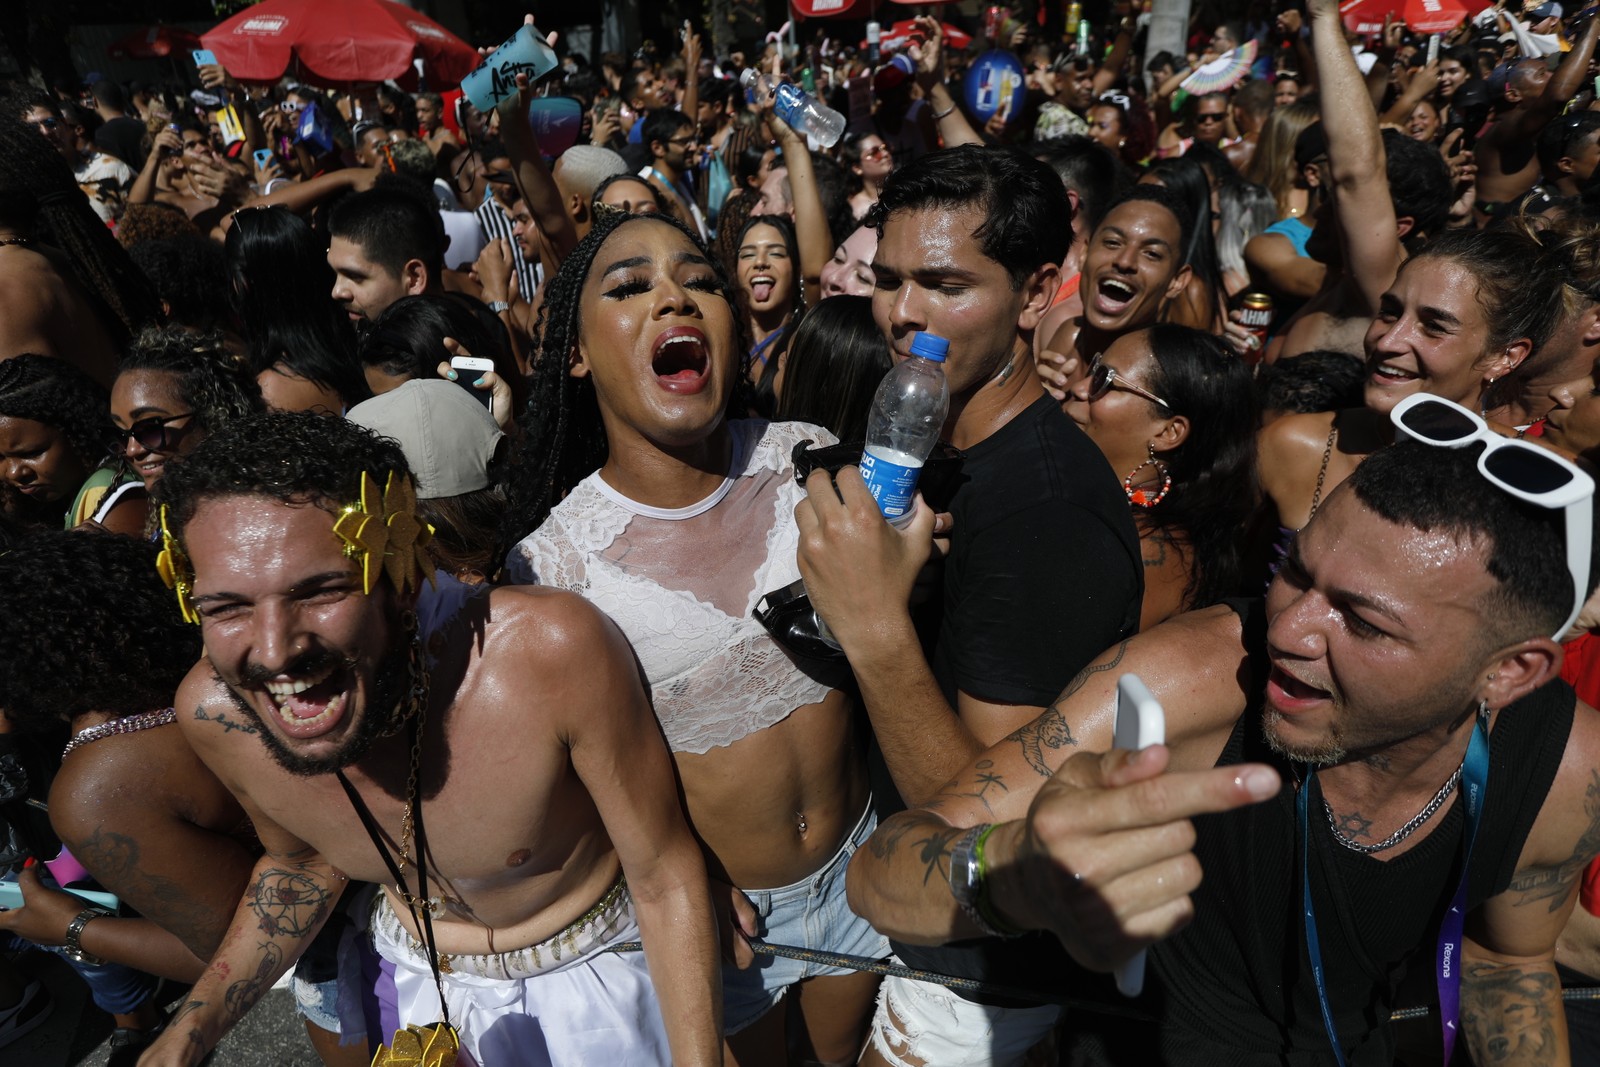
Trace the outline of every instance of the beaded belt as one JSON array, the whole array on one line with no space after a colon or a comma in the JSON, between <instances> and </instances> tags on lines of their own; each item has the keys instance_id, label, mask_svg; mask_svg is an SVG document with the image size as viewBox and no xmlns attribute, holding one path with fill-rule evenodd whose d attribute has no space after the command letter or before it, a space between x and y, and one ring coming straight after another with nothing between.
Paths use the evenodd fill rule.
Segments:
<instances>
[{"instance_id":1,"label":"beaded belt","mask_svg":"<svg viewBox=\"0 0 1600 1067\"><path fill-rule=\"evenodd\" d=\"M441 973L459 973L494 979L522 979L555 969L579 957L601 949L618 934L632 925L632 901L627 891L624 877L620 879L594 906L563 930L532 946L502 953L480 954L439 954L439 966ZM371 925L374 938L381 937L392 945L403 946L416 958L426 960L426 948L402 926L385 892L379 891L374 897Z\"/></svg>"}]
</instances>

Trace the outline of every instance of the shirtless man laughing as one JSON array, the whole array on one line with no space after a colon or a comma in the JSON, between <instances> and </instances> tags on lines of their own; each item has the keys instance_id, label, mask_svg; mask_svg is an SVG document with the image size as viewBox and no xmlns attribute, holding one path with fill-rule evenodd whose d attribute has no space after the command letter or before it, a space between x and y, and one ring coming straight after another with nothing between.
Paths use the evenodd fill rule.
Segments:
<instances>
[{"instance_id":1,"label":"shirtless man laughing","mask_svg":"<svg viewBox=\"0 0 1600 1067\"><path fill-rule=\"evenodd\" d=\"M229 932L200 982L142 1065L196 1064L305 949L351 881L382 886L347 903L376 983L363 985L366 1014L383 1022L374 1047L402 1024L427 1026L443 1019L427 940L396 881L428 912L449 1020L461 1032L462 1065L720 1063L715 933L703 862L681 814L671 765L626 644L612 625L577 595L540 588L470 588L437 575L433 586L404 458L396 446L340 419L270 413L216 433L162 481L161 507L170 538L163 568L201 627L207 655L179 690L181 728L198 755L239 798L265 847ZM637 936L646 955L602 951Z\"/></svg>"}]
</instances>

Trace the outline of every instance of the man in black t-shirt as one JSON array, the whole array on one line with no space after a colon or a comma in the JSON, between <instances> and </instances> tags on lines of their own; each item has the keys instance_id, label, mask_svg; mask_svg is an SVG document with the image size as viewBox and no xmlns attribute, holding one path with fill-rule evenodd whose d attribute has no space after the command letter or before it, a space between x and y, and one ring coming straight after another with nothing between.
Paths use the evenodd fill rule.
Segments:
<instances>
[{"instance_id":1,"label":"man in black t-shirt","mask_svg":"<svg viewBox=\"0 0 1600 1067\"><path fill-rule=\"evenodd\" d=\"M922 804L981 750L1034 719L1078 671L1103 649L1137 630L1143 582L1139 547L1126 496L1102 454L1045 393L1032 366L1033 335L1060 282L1059 265L1071 239L1071 208L1055 172L1020 151L968 146L929 154L892 176L867 221L879 228L873 315L897 358L905 358L915 333L928 332L950 341L945 369L951 400L943 438L965 453L962 483L955 493L937 636L924 654L907 605L918 570L929 557L935 516L924 506L900 532L883 522L856 469L814 474L797 515L802 535L800 565L813 602L849 656L890 778L905 804ZM922 1003L935 989L892 978L885 983L873 1029L873 1054L892 1064L916 1033L927 1049L944 1040L965 1048L962 1063L1012 1063L1055 1023L1056 1009L976 1004L946 993L938 1006ZM947 955L914 961L937 970L982 969L982 958L966 963ZM975 1059L968 1046L985 1033L990 1059Z\"/></svg>"}]
</instances>

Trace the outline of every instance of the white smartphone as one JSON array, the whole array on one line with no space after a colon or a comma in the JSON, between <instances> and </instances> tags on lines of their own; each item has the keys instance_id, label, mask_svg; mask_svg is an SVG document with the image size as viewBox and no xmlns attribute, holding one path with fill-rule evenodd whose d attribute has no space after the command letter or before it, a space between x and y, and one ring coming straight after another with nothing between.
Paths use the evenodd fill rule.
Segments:
<instances>
[{"instance_id":1,"label":"white smartphone","mask_svg":"<svg viewBox=\"0 0 1600 1067\"><path fill-rule=\"evenodd\" d=\"M1432 34L1429 38L1427 57L1427 63L1430 64L1437 62L1442 37L1438 34Z\"/></svg>"},{"instance_id":2,"label":"white smartphone","mask_svg":"<svg viewBox=\"0 0 1600 1067\"><path fill-rule=\"evenodd\" d=\"M1163 707L1137 675L1128 672L1119 678L1117 688L1118 703L1114 731L1114 748L1137 750L1165 742L1165 719ZM1129 998L1142 993L1146 955L1143 950L1115 970L1115 977L1119 991Z\"/></svg>"},{"instance_id":3,"label":"white smartphone","mask_svg":"<svg viewBox=\"0 0 1600 1067\"><path fill-rule=\"evenodd\" d=\"M63 887L57 891L69 893L98 906L114 911L119 907L119 899L109 892L81 889L70 887ZM23 892L17 882L11 881L0 881L0 909L10 910L24 906Z\"/></svg>"},{"instance_id":4,"label":"white smartphone","mask_svg":"<svg viewBox=\"0 0 1600 1067\"><path fill-rule=\"evenodd\" d=\"M466 356L456 356L451 359L450 366L457 374L457 384L463 386L473 397L481 402L486 408L490 406L492 398L492 390L476 388L473 383L485 373L495 371L495 366L491 359Z\"/></svg>"}]
</instances>

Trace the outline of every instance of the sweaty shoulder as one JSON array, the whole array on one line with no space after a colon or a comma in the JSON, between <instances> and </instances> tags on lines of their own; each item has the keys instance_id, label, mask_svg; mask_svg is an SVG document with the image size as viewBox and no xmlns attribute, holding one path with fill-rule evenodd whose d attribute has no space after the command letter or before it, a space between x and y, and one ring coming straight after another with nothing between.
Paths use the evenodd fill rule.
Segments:
<instances>
[{"instance_id":1,"label":"sweaty shoulder","mask_svg":"<svg viewBox=\"0 0 1600 1067\"><path fill-rule=\"evenodd\" d=\"M506 668L539 673L545 687L553 678L586 676L614 661L631 662L631 654L615 625L595 606L574 592L542 586L503 586L488 592L480 654L485 664L497 671Z\"/></svg>"},{"instance_id":2,"label":"sweaty shoulder","mask_svg":"<svg viewBox=\"0 0 1600 1067\"><path fill-rule=\"evenodd\" d=\"M1333 412L1315 412L1311 413L1287 415L1274 421L1259 432L1258 443L1263 482L1284 474L1292 475L1308 464L1314 466L1319 464L1333 424Z\"/></svg>"}]
</instances>

